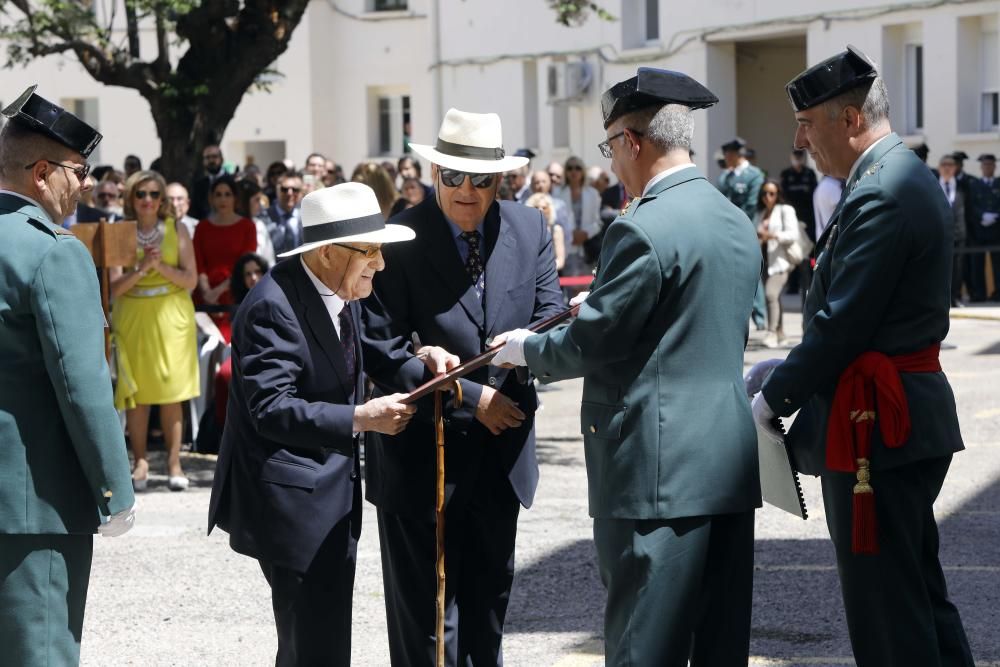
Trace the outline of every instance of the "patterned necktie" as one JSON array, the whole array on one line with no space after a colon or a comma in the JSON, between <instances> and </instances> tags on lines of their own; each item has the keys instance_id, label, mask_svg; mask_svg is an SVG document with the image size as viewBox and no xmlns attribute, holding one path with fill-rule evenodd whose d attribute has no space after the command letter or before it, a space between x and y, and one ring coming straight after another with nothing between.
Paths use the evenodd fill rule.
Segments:
<instances>
[{"instance_id":1,"label":"patterned necktie","mask_svg":"<svg viewBox=\"0 0 1000 667\"><path fill-rule=\"evenodd\" d=\"M477 296L482 297L484 289L484 284L483 275L484 271L480 247L480 234L476 231L471 232L464 232L460 235L466 242L468 246L468 252L465 264L466 270L473 284L476 288Z\"/></svg>"},{"instance_id":2,"label":"patterned necktie","mask_svg":"<svg viewBox=\"0 0 1000 667\"><path fill-rule=\"evenodd\" d=\"M340 327L340 337L343 348L345 365L346 367L352 395L356 384L356 349L354 335L354 324L350 306L346 302L339 315Z\"/></svg>"}]
</instances>

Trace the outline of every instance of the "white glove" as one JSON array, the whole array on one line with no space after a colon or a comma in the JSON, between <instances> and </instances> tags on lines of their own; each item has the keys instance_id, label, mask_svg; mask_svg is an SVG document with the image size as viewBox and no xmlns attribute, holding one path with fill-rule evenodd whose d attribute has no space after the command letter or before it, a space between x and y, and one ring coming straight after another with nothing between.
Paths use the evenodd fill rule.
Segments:
<instances>
[{"instance_id":1,"label":"white glove","mask_svg":"<svg viewBox=\"0 0 1000 667\"><path fill-rule=\"evenodd\" d=\"M583 303L589 295L590 291L582 291L572 298L569 302L569 306L573 307Z\"/></svg>"},{"instance_id":2,"label":"white glove","mask_svg":"<svg viewBox=\"0 0 1000 667\"><path fill-rule=\"evenodd\" d=\"M509 367L516 366L526 366L526 361L524 356L523 345L525 339L536 334L526 329L517 329L504 333L494 338L491 347L496 347L502 343L506 343L493 358L490 363L495 366Z\"/></svg>"},{"instance_id":3,"label":"white glove","mask_svg":"<svg viewBox=\"0 0 1000 667\"><path fill-rule=\"evenodd\" d=\"M104 537L115 537L120 536L129 531L134 525L136 509L134 504L132 507L112 515L109 519L98 527L98 532Z\"/></svg>"},{"instance_id":4,"label":"white glove","mask_svg":"<svg viewBox=\"0 0 1000 667\"><path fill-rule=\"evenodd\" d=\"M753 397L751 405L753 418L758 427L770 436L777 440L783 440L784 437L782 433L776 429L772 422L775 417L775 415L760 391Z\"/></svg>"},{"instance_id":5,"label":"white glove","mask_svg":"<svg viewBox=\"0 0 1000 667\"><path fill-rule=\"evenodd\" d=\"M991 226L997 222L998 218L998 213L994 212L983 212L981 220L981 226L986 227Z\"/></svg>"}]
</instances>

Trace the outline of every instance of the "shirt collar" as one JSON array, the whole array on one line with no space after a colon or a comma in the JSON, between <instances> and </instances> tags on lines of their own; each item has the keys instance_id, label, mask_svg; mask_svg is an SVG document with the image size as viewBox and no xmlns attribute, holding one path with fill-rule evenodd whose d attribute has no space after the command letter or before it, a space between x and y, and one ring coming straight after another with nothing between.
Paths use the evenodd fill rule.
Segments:
<instances>
[{"instance_id":1,"label":"shirt collar","mask_svg":"<svg viewBox=\"0 0 1000 667\"><path fill-rule=\"evenodd\" d=\"M737 166L729 170L735 175L738 176L742 174L750 165L749 161L743 157L740 162L737 165Z\"/></svg>"},{"instance_id":2,"label":"shirt collar","mask_svg":"<svg viewBox=\"0 0 1000 667\"><path fill-rule=\"evenodd\" d=\"M445 219L448 223L452 231L453 238L459 238L465 231L445 215ZM480 221L476 227L476 231L483 237L485 237L484 230L485 225L484 221Z\"/></svg>"},{"instance_id":3,"label":"shirt collar","mask_svg":"<svg viewBox=\"0 0 1000 667\"><path fill-rule=\"evenodd\" d=\"M48 214L42 206L35 200L21 193L16 192L4 189L0 189L0 195L5 194L17 197L22 199L33 205L46 215L46 221L53 222L47 218L49 218Z\"/></svg>"},{"instance_id":4,"label":"shirt collar","mask_svg":"<svg viewBox=\"0 0 1000 667\"><path fill-rule=\"evenodd\" d=\"M342 310L345 304L344 300L333 292L313 273L305 262L303 257L300 254L300 262L308 277L316 289L323 300L328 304L327 306L331 313L336 315Z\"/></svg>"},{"instance_id":5,"label":"shirt collar","mask_svg":"<svg viewBox=\"0 0 1000 667\"><path fill-rule=\"evenodd\" d=\"M644 196L659 182L675 173L687 168L692 168L696 166L695 164L689 162L672 167L658 173L651 179L647 183L641 195Z\"/></svg>"},{"instance_id":6,"label":"shirt collar","mask_svg":"<svg viewBox=\"0 0 1000 667\"><path fill-rule=\"evenodd\" d=\"M846 182L851 182L852 179L859 165L872 150L890 136L890 133L872 143L862 154L861 154L853 164L850 171Z\"/></svg>"}]
</instances>

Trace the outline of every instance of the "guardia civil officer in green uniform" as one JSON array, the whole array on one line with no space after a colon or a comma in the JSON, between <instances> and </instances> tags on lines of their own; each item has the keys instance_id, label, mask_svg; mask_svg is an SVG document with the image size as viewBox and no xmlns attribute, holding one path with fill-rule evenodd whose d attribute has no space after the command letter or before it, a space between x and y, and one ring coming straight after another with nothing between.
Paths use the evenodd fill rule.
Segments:
<instances>
[{"instance_id":1,"label":"guardia civil officer in green uniform","mask_svg":"<svg viewBox=\"0 0 1000 667\"><path fill-rule=\"evenodd\" d=\"M122 429L113 404L111 383L104 355L104 321L94 263L84 245L58 224L74 211L89 170L87 158L102 136L76 117L34 93L33 86L2 112L7 119L0 136L0 429L0 664L18 666L78 664L95 529L107 536L118 536L130 528L134 519L134 498Z\"/></svg>"},{"instance_id":2,"label":"guardia civil officer in green uniform","mask_svg":"<svg viewBox=\"0 0 1000 667\"><path fill-rule=\"evenodd\" d=\"M722 194L746 214L751 224L756 215L760 189L764 185L765 177L763 171L750 163L745 154L747 149L744 139L737 137L721 146L725 168L718 178L717 186ZM766 329L766 303L762 276L758 281L757 290L755 294L752 318L758 330Z\"/></svg>"},{"instance_id":3,"label":"guardia civil officer in green uniform","mask_svg":"<svg viewBox=\"0 0 1000 667\"><path fill-rule=\"evenodd\" d=\"M821 477L828 527L834 544L854 656L859 667L974 665L957 608L950 602L938 554L939 537L932 508L955 452L963 449L953 393L939 363L938 352L948 330L953 219L946 197L928 168L889 128L887 91L872 62L853 46L804 72L786 86L798 124L794 146L807 149L823 173L846 179L845 194L817 245L821 250L803 314L806 323L802 341L775 370L753 401L754 418L768 429L775 414L786 417L799 410L788 437L798 470Z\"/></svg>"},{"instance_id":4,"label":"guardia civil officer in green uniform","mask_svg":"<svg viewBox=\"0 0 1000 667\"><path fill-rule=\"evenodd\" d=\"M752 584L754 509L761 505L755 432L741 378L750 311L762 259L756 235L745 214L723 197L689 160L694 110L713 106L718 99L698 82L678 72L641 67L636 75L605 92L602 103L607 140L600 145L627 191L642 194L608 227L592 288L573 324L541 336L519 329L498 338L508 342L493 363L526 365L545 382L583 376L581 419L588 476L589 500L601 577L609 592L605 620L606 664L660 667L709 666L729 667L748 663Z\"/></svg>"}]
</instances>

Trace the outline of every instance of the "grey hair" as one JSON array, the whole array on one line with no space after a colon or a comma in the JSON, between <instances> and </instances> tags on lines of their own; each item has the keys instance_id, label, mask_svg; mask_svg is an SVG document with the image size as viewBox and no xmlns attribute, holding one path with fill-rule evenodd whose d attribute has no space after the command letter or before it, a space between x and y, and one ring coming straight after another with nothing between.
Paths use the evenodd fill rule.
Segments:
<instances>
[{"instance_id":1,"label":"grey hair","mask_svg":"<svg viewBox=\"0 0 1000 667\"><path fill-rule=\"evenodd\" d=\"M67 150L57 142L34 131L28 129L16 122L7 121L0 131L0 178L7 182L19 181L25 170L25 165L31 165L45 158L56 159L62 156Z\"/></svg>"},{"instance_id":2,"label":"grey hair","mask_svg":"<svg viewBox=\"0 0 1000 667\"><path fill-rule=\"evenodd\" d=\"M858 86L824 102L828 116L832 120L843 111L845 107L851 106L860 109L865 127L870 128L876 128L889 121L889 98L882 76L877 76L872 82L871 87Z\"/></svg>"},{"instance_id":3,"label":"grey hair","mask_svg":"<svg viewBox=\"0 0 1000 667\"><path fill-rule=\"evenodd\" d=\"M665 152L677 149L690 151L694 130L694 120L692 111L689 107L679 104L668 104L661 107L642 110L628 115L624 126L637 129L645 128L644 133L645 137L652 145Z\"/></svg>"}]
</instances>

